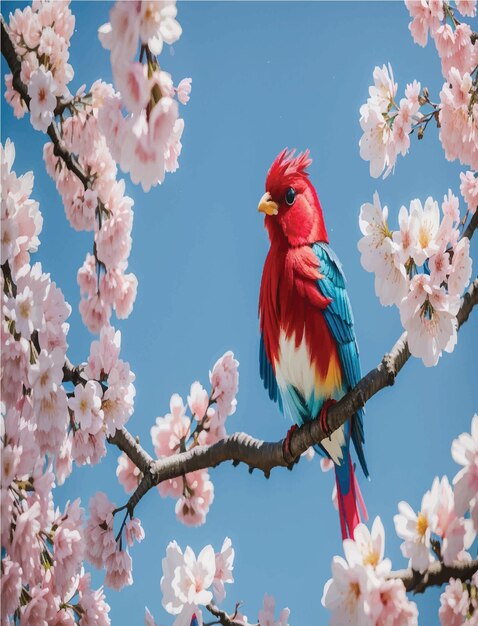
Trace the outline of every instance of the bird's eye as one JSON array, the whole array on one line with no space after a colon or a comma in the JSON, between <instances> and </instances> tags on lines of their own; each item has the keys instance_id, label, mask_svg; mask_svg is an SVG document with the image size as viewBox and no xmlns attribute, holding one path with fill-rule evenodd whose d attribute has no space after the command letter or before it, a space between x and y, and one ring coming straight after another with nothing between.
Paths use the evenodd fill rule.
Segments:
<instances>
[{"instance_id":1,"label":"bird's eye","mask_svg":"<svg viewBox=\"0 0 478 626\"><path fill-rule=\"evenodd\" d=\"M285 200L287 204L287 205L291 206L294 203L296 195L296 191L291 187L289 187L286 192L285 196Z\"/></svg>"}]
</instances>

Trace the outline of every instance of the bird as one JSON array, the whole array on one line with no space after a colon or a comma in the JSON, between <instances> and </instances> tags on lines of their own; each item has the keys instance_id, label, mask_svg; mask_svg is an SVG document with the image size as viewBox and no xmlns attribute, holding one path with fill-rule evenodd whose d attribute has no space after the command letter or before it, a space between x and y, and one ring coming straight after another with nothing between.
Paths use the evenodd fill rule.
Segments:
<instances>
[{"instance_id":1,"label":"bird","mask_svg":"<svg viewBox=\"0 0 478 626\"><path fill-rule=\"evenodd\" d=\"M319 416L322 429L330 435L314 447L316 451L334 462L342 539L352 538L357 525L368 518L350 454L350 440L352 440L361 467L367 479L369 474L364 453L364 409L360 409L338 429L331 433L327 429L327 410L358 383L362 376L352 310L340 261L330 245L321 205L307 170L312 161L308 150L295 156L295 150L284 149L273 162L266 177L265 192L258 205L258 211L264 214L264 222L270 241L270 247L263 268L259 299L260 346L259 355L260 375L271 400L277 402L280 409L294 424L288 433L285 443L290 446L290 436L294 429Z\"/></svg>"}]
</instances>

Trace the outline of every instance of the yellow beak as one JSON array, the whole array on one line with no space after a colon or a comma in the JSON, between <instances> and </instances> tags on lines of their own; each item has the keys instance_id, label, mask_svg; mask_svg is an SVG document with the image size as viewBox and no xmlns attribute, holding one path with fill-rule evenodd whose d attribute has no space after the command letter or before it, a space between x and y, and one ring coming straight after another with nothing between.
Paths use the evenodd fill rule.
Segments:
<instances>
[{"instance_id":1,"label":"yellow beak","mask_svg":"<svg viewBox=\"0 0 478 626\"><path fill-rule=\"evenodd\" d=\"M266 192L262 197L259 203L258 207L258 211L264 213L268 215L277 215L278 211L278 204L272 200L272 198L269 192Z\"/></svg>"}]
</instances>

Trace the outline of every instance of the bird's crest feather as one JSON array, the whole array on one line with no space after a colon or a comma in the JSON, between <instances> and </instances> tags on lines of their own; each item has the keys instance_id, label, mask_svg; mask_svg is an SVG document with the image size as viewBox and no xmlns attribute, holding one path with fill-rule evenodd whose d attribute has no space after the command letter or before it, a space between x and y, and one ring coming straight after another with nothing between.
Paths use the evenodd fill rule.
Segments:
<instances>
[{"instance_id":1,"label":"bird's crest feather","mask_svg":"<svg viewBox=\"0 0 478 626\"><path fill-rule=\"evenodd\" d=\"M313 162L309 155L309 149L295 156L295 150L290 151L286 148L275 159L268 173L266 183L266 188L274 187L280 181L286 181L292 179L297 176L301 176L308 177L307 167Z\"/></svg>"}]
</instances>

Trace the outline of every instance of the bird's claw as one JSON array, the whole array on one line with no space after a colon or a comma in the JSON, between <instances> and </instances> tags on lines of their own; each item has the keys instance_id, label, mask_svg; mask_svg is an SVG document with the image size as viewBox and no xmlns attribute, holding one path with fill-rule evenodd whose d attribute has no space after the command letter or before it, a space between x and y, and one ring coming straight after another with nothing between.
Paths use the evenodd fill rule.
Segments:
<instances>
[{"instance_id":1,"label":"bird's claw","mask_svg":"<svg viewBox=\"0 0 478 626\"><path fill-rule=\"evenodd\" d=\"M323 404L319 414L319 421L321 429L330 439L332 432L328 426L327 417L329 408L337 402L333 399L327 399Z\"/></svg>"},{"instance_id":2,"label":"bird's claw","mask_svg":"<svg viewBox=\"0 0 478 626\"><path fill-rule=\"evenodd\" d=\"M295 424L291 426L292 427L288 430L284 443L284 448L286 453L289 457L293 457L292 456L290 448L291 439L293 432L299 427Z\"/></svg>"}]
</instances>

